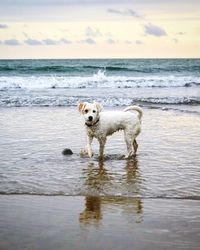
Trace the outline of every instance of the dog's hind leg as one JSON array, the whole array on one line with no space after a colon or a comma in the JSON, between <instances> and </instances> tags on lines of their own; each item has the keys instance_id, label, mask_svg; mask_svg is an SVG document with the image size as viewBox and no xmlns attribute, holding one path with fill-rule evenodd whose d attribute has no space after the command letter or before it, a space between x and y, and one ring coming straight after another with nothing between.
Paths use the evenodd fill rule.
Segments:
<instances>
[{"instance_id":1,"label":"dog's hind leg","mask_svg":"<svg viewBox=\"0 0 200 250\"><path fill-rule=\"evenodd\" d=\"M134 139L133 144L134 150L134 154L136 154L138 147L138 145L136 139Z\"/></svg>"},{"instance_id":2,"label":"dog's hind leg","mask_svg":"<svg viewBox=\"0 0 200 250\"><path fill-rule=\"evenodd\" d=\"M126 154L125 158L128 158L134 155L133 142L132 136L128 133L125 131L124 132L125 140L127 147L127 156Z\"/></svg>"}]
</instances>

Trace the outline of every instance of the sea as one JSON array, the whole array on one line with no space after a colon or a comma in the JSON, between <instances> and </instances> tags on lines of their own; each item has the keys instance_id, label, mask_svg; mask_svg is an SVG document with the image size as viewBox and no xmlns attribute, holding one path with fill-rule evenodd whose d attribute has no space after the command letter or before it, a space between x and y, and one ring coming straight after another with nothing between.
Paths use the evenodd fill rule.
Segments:
<instances>
[{"instance_id":1,"label":"sea","mask_svg":"<svg viewBox=\"0 0 200 250\"><path fill-rule=\"evenodd\" d=\"M184 112L191 112L200 114L200 59L86 59L60 60L50 59L48 60L0 60L0 107L30 107L75 106L81 101L86 101L90 102L95 100L108 107L125 106L136 104L145 107L151 108L172 109Z\"/></svg>"},{"instance_id":2,"label":"sea","mask_svg":"<svg viewBox=\"0 0 200 250\"><path fill-rule=\"evenodd\" d=\"M108 196L157 198L162 197L200 199L200 181L199 172L200 160L199 156L200 140L200 59L104 59L79 60L0 60L0 188L0 194L81 195L101 195ZM77 104L82 101L95 101L101 102L104 110L120 110L129 105L136 104L143 108L142 132L138 137L138 151L136 157L128 161L122 160L127 151L122 132L118 132L108 138L105 150L105 162L98 162L98 143L95 139L93 143L94 158L82 157L79 152L86 147L84 120L78 111ZM62 151L66 148L73 150L73 155L69 156L62 155Z\"/></svg>"},{"instance_id":3,"label":"sea","mask_svg":"<svg viewBox=\"0 0 200 250\"><path fill-rule=\"evenodd\" d=\"M78 60L0 60L0 226L0 249L21 249L147 249L200 249L200 149L200 59L104 59ZM136 104L141 106L143 110L141 133L137 138L138 148L137 154L128 160L124 159L126 148L123 131L118 132L107 138L103 161L98 159L99 145L95 138L92 144L94 154L92 158L79 153L86 148L86 134L83 117L78 111L77 104L82 101L91 102L95 100L104 105L103 110L123 110L125 106ZM66 149L71 149L74 154L65 156L62 152Z\"/></svg>"}]
</instances>

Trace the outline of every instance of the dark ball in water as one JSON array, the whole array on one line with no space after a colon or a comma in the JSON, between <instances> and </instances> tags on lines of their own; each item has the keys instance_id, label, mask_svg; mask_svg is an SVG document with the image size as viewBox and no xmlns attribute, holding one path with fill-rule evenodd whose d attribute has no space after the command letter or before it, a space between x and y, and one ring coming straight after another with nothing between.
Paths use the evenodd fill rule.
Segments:
<instances>
[{"instance_id":1,"label":"dark ball in water","mask_svg":"<svg viewBox=\"0 0 200 250\"><path fill-rule=\"evenodd\" d=\"M62 153L64 155L72 155L73 153L71 149L67 148L63 150Z\"/></svg>"}]
</instances>

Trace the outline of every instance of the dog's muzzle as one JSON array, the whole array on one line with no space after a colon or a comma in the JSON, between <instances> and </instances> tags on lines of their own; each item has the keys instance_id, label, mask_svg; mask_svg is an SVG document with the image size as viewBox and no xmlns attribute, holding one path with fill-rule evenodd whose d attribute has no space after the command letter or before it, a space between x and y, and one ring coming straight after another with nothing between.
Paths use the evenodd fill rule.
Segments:
<instances>
[{"instance_id":1,"label":"dog's muzzle","mask_svg":"<svg viewBox=\"0 0 200 250\"><path fill-rule=\"evenodd\" d=\"M99 119L97 119L97 121L93 123L89 123L85 122L85 125L89 127L95 126L99 121Z\"/></svg>"},{"instance_id":2,"label":"dog's muzzle","mask_svg":"<svg viewBox=\"0 0 200 250\"><path fill-rule=\"evenodd\" d=\"M90 116L88 117L88 121L92 122L91 121L94 119L92 118L94 117Z\"/></svg>"}]
</instances>

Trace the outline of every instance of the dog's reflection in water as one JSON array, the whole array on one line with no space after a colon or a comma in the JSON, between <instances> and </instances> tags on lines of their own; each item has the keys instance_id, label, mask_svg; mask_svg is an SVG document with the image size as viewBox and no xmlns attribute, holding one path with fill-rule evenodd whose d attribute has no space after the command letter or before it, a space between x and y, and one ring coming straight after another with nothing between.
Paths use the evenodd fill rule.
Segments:
<instances>
[{"instance_id":1,"label":"dog's reflection in water","mask_svg":"<svg viewBox=\"0 0 200 250\"><path fill-rule=\"evenodd\" d=\"M102 219L101 206L102 198L98 195L102 190L106 183L109 183L109 176L105 167L104 168L104 163L103 161L99 161L97 166L92 162L89 163L86 170L84 170L84 174L86 175L85 180L85 185L87 188L89 193L90 193L94 194L90 196L86 196L85 201L85 208L83 212L81 213L79 218L81 223L98 223L98 221Z\"/></svg>"},{"instance_id":2,"label":"dog's reflection in water","mask_svg":"<svg viewBox=\"0 0 200 250\"><path fill-rule=\"evenodd\" d=\"M98 167L93 163L89 163L87 170L85 184L87 188L93 195L89 195L85 197L85 208L80 214L79 219L81 224L92 224L99 225L99 223L103 218L103 213L107 211L108 212L114 208L122 210L122 213L129 217L131 216L135 222L141 222L142 218L143 208L143 201L139 198L134 198L107 196L100 196L101 192L105 188L109 188L109 184L113 179L112 173L110 173L105 169L104 162L99 162ZM137 181L138 176L139 176L137 172L138 168L138 164L137 160L132 160L126 162L125 170L126 168L126 175L122 177L128 184L132 183L137 185L138 179Z\"/></svg>"},{"instance_id":3,"label":"dog's reflection in water","mask_svg":"<svg viewBox=\"0 0 200 250\"><path fill-rule=\"evenodd\" d=\"M85 208L83 212L81 213L79 218L81 223L97 223L102 219L101 206L101 197L95 196L86 196L85 201Z\"/></svg>"}]
</instances>

